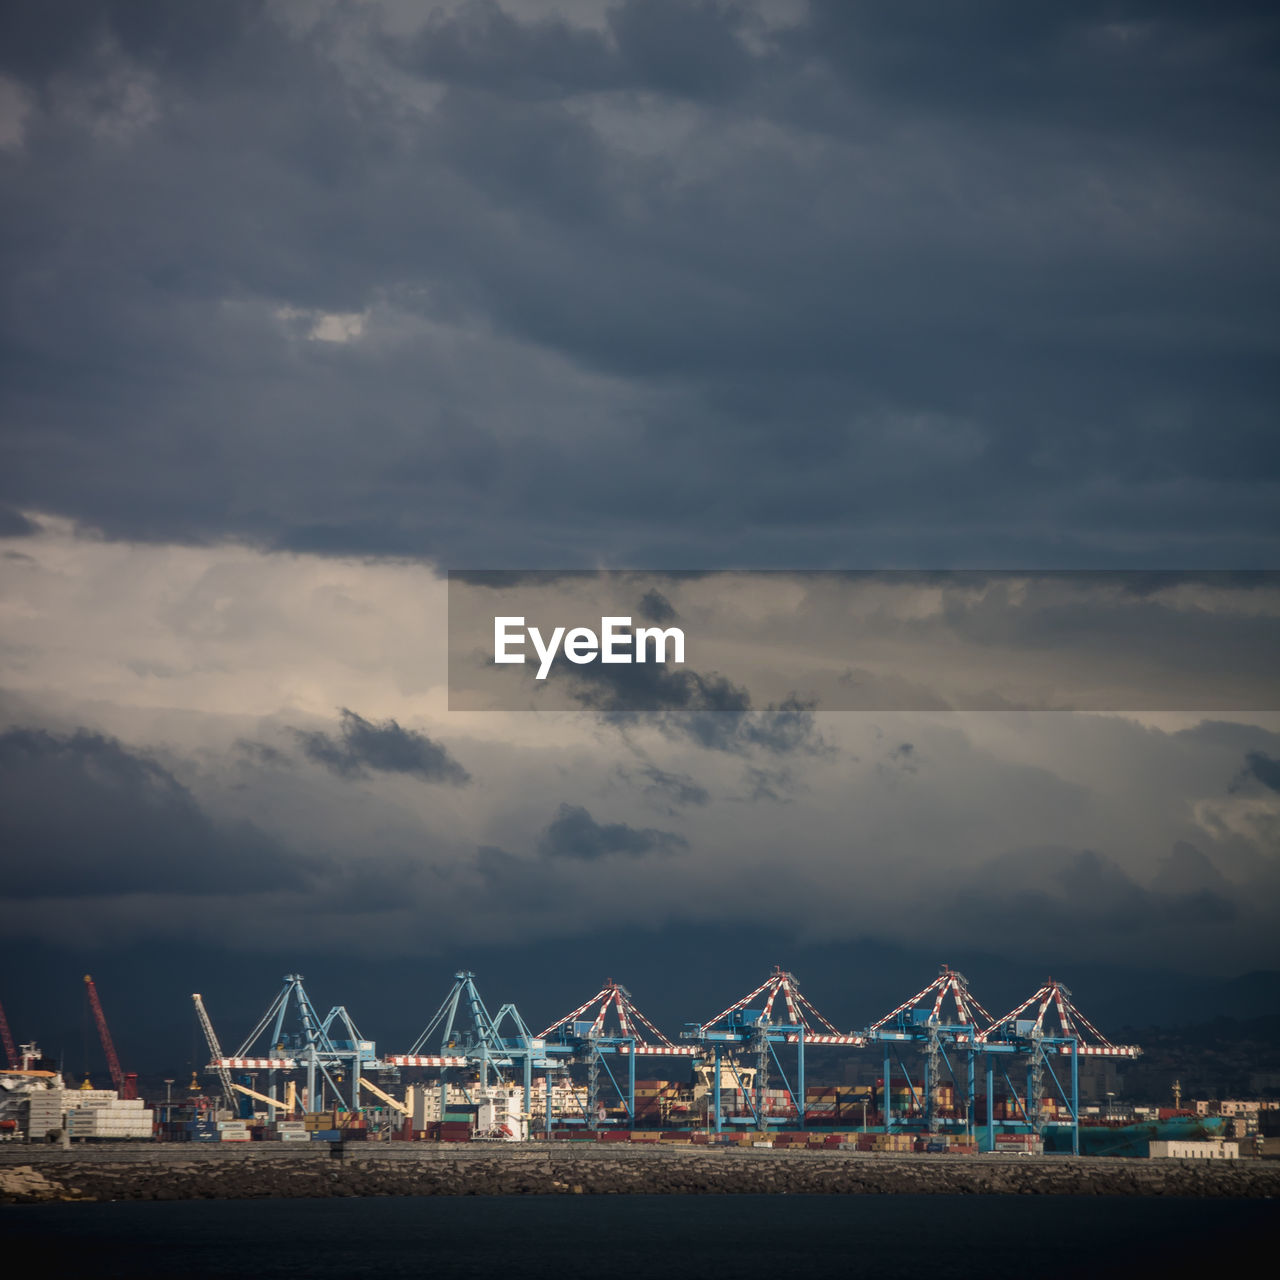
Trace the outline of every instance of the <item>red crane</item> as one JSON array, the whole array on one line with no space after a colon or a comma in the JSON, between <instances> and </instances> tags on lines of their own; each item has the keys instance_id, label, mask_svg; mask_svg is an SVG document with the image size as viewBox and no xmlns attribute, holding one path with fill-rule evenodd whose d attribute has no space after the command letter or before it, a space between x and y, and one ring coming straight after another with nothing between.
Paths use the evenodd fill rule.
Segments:
<instances>
[{"instance_id":1,"label":"red crane","mask_svg":"<svg viewBox=\"0 0 1280 1280\"><path fill-rule=\"evenodd\" d=\"M137 1097L137 1073L125 1074L122 1070L113 1044L102 1007L92 977L86 973L84 977L87 996L92 1010L114 1088L122 1099L132 1099Z\"/></svg>"},{"instance_id":2,"label":"red crane","mask_svg":"<svg viewBox=\"0 0 1280 1280\"><path fill-rule=\"evenodd\" d=\"M21 1063L2 1004L0 1007L0 1036L10 1069L17 1070L21 1067Z\"/></svg>"}]
</instances>

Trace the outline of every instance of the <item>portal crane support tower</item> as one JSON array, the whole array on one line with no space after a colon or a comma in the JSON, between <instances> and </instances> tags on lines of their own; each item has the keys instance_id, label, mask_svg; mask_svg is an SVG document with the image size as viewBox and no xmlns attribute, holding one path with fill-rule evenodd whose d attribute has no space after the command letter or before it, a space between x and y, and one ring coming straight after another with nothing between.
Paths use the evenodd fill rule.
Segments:
<instances>
[{"instance_id":1,"label":"portal crane support tower","mask_svg":"<svg viewBox=\"0 0 1280 1280\"><path fill-rule=\"evenodd\" d=\"M522 1076L524 1113L530 1112L533 1068L546 1069L554 1065L546 1056L545 1040L534 1036L513 1004L504 1004L495 1017L490 1015L476 987L472 971L456 971L454 986L407 1055L392 1055L387 1061L393 1066L440 1065L441 1115L447 1108L447 1069L458 1064L477 1071L481 1092L487 1091L492 1083L504 1085L503 1069L510 1070L514 1080L517 1068ZM423 1058L421 1054L438 1032L440 1039L440 1055Z\"/></svg>"},{"instance_id":2,"label":"portal crane support tower","mask_svg":"<svg viewBox=\"0 0 1280 1280\"><path fill-rule=\"evenodd\" d=\"M231 1066L243 1061L262 1065L271 1072L301 1068L306 1072L307 1106L312 1112L321 1109L317 1084L324 1082L344 1109L359 1110L359 1076L364 1068L378 1069L385 1065L377 1060L374 1042L363 1041L344 1007L336 1005L322 1021L305 989L302 974L286 974L280 991L232 1057ZM269 1027L268 1058L250 1058L253 1048ZM296 1015L301 1033L285 1033L285 1023L291 1008ZM340 1086L350 1080L345 1092ZM345 1032L345 1038L333 1038ZM286 1039L296 1043L287 1046Z\"/></svg>"},{"instance_id":3,"label":"portal crane support tower","mask_svg":"<svg viewBox=\"0 0 1280 1280\"><path fill-rule=\"evenodd\" d=\"M588 1097L586 1120L589 1128L598 1128L601 1069L609 1080L625 1110L629 1125L635 1123L635 1060L637 1056L700 1058L701 1050L694 1046L677 1046L637 1008L627 988L609 978L598 993L543 1031L538 1038L545 1041L548 1055L561 1055L566 1065L570 1062L587 1063ZM546 1129L549 1134L552 1122L550 1075L548 1071ZM618 1056L628 1059L624 1086L621 1070L615 1071ZM610 1013L618 1029L611 1030ZM607 1058L616 1059L612 1067Z\"/></svg>"},{"instance_id":4,"label":"portal crane support tower","mask_svg":"<svg viewBox=\"0 0 1280 1280\"><path fill-rule=\"evenodd\" d=\"M895 1119L892 1108L893 1090L893 1062L896 1057L905 1079L909 1101L907 1114L914 1110L923 1116L927 1132L932 1136L940 1131L936 1094L945 1069L963 1100L963 1118L967 1126L973 1113L976 1084L975 1055L980 1037L980 1027L991 1024L991 1016L969 989L965 976L944 963L934 981L869 1026L865 1034L868 1041L882 1044L883 1062L881 1110L886 1134L906 1116ZM918 1093L900 1051L909 1045L921 1051L924 1070L923 1090Z\"/></svg>"},{"instance_id":5,"label":"portal crane support tower","mask_svg":"<svg viewBox=\"0 0 1280 1280\"><path fill-rule=\"evenodd\" d=\"M805 1048L807 1043L855 1047L865 1043L861 1035L840 1033L801 993L794 975L776 965L771 975L755 989L705 1023L692 1025L682 1036L696 1041L714 1057L713 1122L717 1133L722 1129L721 1073L726 1051L735 1079L739 1080L736 1059L747 1054L754 1058L754 1091L748 1103L755 1125L762 1131L768 1127L765 1100L771 1060L796 1111L799 1128L805 1128ZM793 1089L774 1045L794 1045L796 1050L796 1085ZM785 1013L773 1014L780 1001Z\"/></svg>"}]
</instances>

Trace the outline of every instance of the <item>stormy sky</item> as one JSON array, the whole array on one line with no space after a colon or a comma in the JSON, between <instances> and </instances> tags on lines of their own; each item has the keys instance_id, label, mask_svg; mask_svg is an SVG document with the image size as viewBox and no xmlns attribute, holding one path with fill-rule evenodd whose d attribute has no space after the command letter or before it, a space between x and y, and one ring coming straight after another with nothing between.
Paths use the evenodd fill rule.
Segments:
<instances>
[{"instance_id":1,"label":"stormy sky","mask_svg":"<svg viewBox=\"0 0 1280 1280\"><path fill-rule=\"evenodd\" d=\"M127 1056L143 1068L191 1057L189 992L201 989L229 1041L254 1022L286 971L304 971L389 1049L412 1041L461 966L542 1026L617 977L669 1033L726 1005L782 962L837 1024L866 1025L950 963L970 969L983 1004L1011 1008L1052 971L1096 1021L1200 1016L1280 967L1280 722L1275 695L1276 585L1280 452L1277 441L1279 21L1267 5L1153 3L872 5L840 0L244 0L202 6L125 0L21 1L0 13L0 997L17 1034L81 1055L80 974L93 970ZM645 712L590 678L554 711L461 710L451 701L448 570L621 569L698 573L633 581L626 611L715 636L716 646ZM1015 600L997 584L921 612L878 606L871 645L850 646L848 603L783 575L766 591L713 574L722 570L1019 570L1033 586ZM993 700L1005 681L1060 679L1080 697ZM1036 575L1089 569L1095 587L1065 594Z\"/></svg>"}]
</instances>

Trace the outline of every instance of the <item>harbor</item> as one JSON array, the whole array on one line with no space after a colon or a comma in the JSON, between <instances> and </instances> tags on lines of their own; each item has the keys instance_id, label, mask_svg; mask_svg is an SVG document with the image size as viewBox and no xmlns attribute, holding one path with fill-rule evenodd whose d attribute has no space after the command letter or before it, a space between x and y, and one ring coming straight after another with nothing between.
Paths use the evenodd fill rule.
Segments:
<instances>
[{"instance_id":1,"label":"harbor","mask_svg":"<svg viewBox=\"0 0 1280 1280\"><path fill-rule=\"evenodd\" d=\"M10 1203L401 1196L722 1195L865 1195L1261 1198L1280 1196L1280 1163L1268 1161L1145 1160L1052 1156L1036 1159L998 1155L941 1159L906 1153L860 1153L853 1149L697 1148L687 1144L617 1145L582 1142L495 1146L418 1143L228 1147L187 1145L107 1146L66 1151L53 1147L0 1147L0 1201Z\"/></svg>"}]
</instances>

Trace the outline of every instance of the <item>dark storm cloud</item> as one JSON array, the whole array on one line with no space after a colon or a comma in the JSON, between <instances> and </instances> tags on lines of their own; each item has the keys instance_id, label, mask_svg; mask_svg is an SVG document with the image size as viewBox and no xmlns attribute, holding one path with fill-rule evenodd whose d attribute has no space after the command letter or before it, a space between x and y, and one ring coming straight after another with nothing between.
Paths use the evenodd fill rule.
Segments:
<instances>
[{"instance_id":1,"label":"dark storm cloud","mask_svg":"<svg viewBox=\"0 0 1280 1280\"><path fill-rule=\"evenodd\" d=\"M470 781L470 774L444 747L419 731L404 729L393 718L381 723L371 722L343 707L338 737L319 731L293 730L307 756L340 776L355 778L367 777L369 771L415 775L427 781L462 786Z\"/></svg>"},{"instance_id":2,"label":"dark storm cloud","mask_svg":"<svg viewBox=\"0 0 1280 1280\"><path fill-rule=\"evenodd\" d=\"M0 841L6 850L3 895L14 898L51 897L79 898L134 893L209 895L245 895L306 886L312 864L276 846L265 834L246 821L232 825L216 823L166 768L110 738L82 730L66 737L37 729L15 728L0 735Z\"/></svg>"},{"instance_id":3,"label":"dark storm cloud","mask_svg":"<svg viewBox=\"0 0 1280 1280\"><path fill-rule=\"evenodd\" d=\"M0 20L0 69L37 83L91 60L105 42L111 42L132 57L169 66L182 73L208 69L243 46L244 39L263 13L261 0L232 0L184 13L161 0L70 0L60 7L56 23L37 5L7 5Z\"/></svg>"},{"instance_id":4,"label":"dark storm cloud","mask_svg":"<svg viewBox=\"0 0 1280 1280\"><path fill-rule=\"evenodd\" d=\"M739 755L758 750L777 755L795 753L822 754L828 749L816 728L814 703L791 696L779 704L770 704L759 711L704 709L688 712L679 711L653 716L622 713L612 718L619 724L652 722L668 739L688 741L707 750Z\"/></svg>"},{"instance_id":5,"label":"dark storm cloud","mask_svg":"<svg viewBox=\"0 0 1280 1280\"><path fill-rule=\"evenodd\" d=\"M566 887L548 874L547 864L540 860L517 857L496 846L480 846L475 853L475 868L487 893L497 892L507 897L514 897L530 908L559 906L563 908L566 898Z\"/></svg>"},{"instance_id":6,"label":"dark storm cloud","mask_svg":"<svg viewBox=\"0 0 1280 1280\"><path fill-rule=\"evenodd\" d=\"M562 803L556 815L538 841L538 852L543 857L593 861L615 854L631 857L641 857L653 853L671 853L688 847L688 842L678 834L653 828L636 828L624 823L598 823L585 808Z\"/></svg>"},{"instance_id":7,"label":"dark storm cloud","mask_svg":"<svg viewBox=\"0 0 1280 1280\"><path fill-rule=\"evenodd\" d=\"M689 666L672 666L657 662L657 643L651 639L646 647L646 662L576 664L566 659L562 648L550 666L547 685L535 686L540 690L562 686L571 704L599 713L621 729L650 724L672 739L687 740L709 750L738 754L758 750L780 755L795 752L819 753L827 749L815 727L816 700L793 695L754 710L749 689L718 672L701 672ZM647 594L658 598L649 605L676 615L669 602L654 589ZM535 667L527 663L521 670L532 686Z\"/></svg>"},{"instance_id":8,"label":"dark storm cloud","mask_svg":"<svg viewBox=\"0 0 1280 1280\"><path fill-rule=\"evenodd\" d=\"M917 1L891 7L850 5L840 0L811 0L811 22L797 38L840 79L923 116L945 111L993 123L1016 106L1021 117L1060 129L1139 131L1150 136L1210 138L1223 143L1275 135L1275 119L1266 112L1279 98L1273 76L1278 30L1269 6L1238 2L1206 10L1202 6L1143 0L1117 5L1108 0L1095 0L1063 9L1018 5L1015 0L995 0L944 10ZM1192 86L1212 87L1217 110L1208 118Z\"/></svg>"},{"instance_id":9,"label":"dark storm cloud","mask_svg":"<svg viewBox=\"0 0 1280 1280\"><path fill-rule=\"evenodd\" d=\"M786 754L799 751L813 753L825 750L825 745L816 731L815 720L816 701L792 695L779 704L772 704L743 724L742 735L749 745L760 747L773 754Z\"/></svg>"},{"instance_id":10,"label":"dark storm cloud","mask_svg":"<svg viewBox=\"0 0 1280 1280\"><path fill-rule=\"evenodd\" d=\"M13 538L31 536L38 532L39 526L14 509L0 504L0 537Z\"/></svg>"},{"instance_id":11,"label":"dark storm cloud","mask_svg":"<svg viewBox=\"0 0 1280 1280\"><path fill-rule=\"evenodd\" d=\"M608 90L646 90L697 99L723 99L745 85L751 76L753 59L741 39L745 13L741 5L684 0L625 0L607 10L607 32L582 30L556 18L519 22L492 0L482 0L448 16L437 12L407 49L391 49L401 64L433 79L521 98L549 98Z\"/></svg>"},{"instance_id":12,"label":"dark storm cloud","mask_svg":"<svg viewBox=\"0 0 1280 1280\"><path fill-rule=\"evenodd\" d=\"M677 614L667 597L655 588L650 588L642 597L637 607L637 614L645 620L654 623L663 624L676 620Z\"/></svg>"},{"instance_id":13,"label":"dark storm cloud","mask_svg":"<svg viewBox=\"0 0 1280 1280\"><path fill-rule=\"evenodd\" d=\"M728 733L747 742L781 737L778 730L816 705L831 710L1033 709L1254 711L1280 707L1280 685L1273 657L1280 638L1280 574L1141 574L1131 591L1126 573L1008 572L939 574L779 572L705 574L678 587L683 626L663 630L685 645L647 643L643 661L630 661L629 643L620 660L572 662L557 640L549 666L536 661L519 624L505 632L510 667L496 661L498 617L541 623L544 633L632 610L631 571L585 575L563 592L531 575L504 595L451 580L449 620L450 698L453 709L588 709L608 713L636 711L746 711L772 699L774 725L748 721ZM737 600L751 600L751 613L745 616Z\"/></svg>"},{"instance_id":14,"label":"dark storm cloud","mask_svg":"<svg viewBox=\"0 0 1280 1280\"><path fill-rule=\"evenodd\" d=\"M1225 900L1231 893L1230 885L1199 849L1185 841L1178 841L1162 863L1152 882L1152 889L1158 893L1174 896L1206 895L1217 900Z\"/></svg>"},{"instance_id":15,"label":"dark storm cloud","mask_svg":"<svg viewBox=\"0 0 1280 1280\"><path fill-rule=\"evenodd\" d=\"M717 672L701 673L689 667L668 666L652 660L622 664L591 663L580 665L568 662L561 651L552 665L549 679L557 679L567 685L569 696L584 708L605 713L622 713L637 706L662 710L739 714L749 711L752 700L747 689Z\"/></svg>"},{"instance_id":16,"label":"dark storm cloud","mask_svg":"<svg viewBox=\"0 0 1280 1280\"><path fill-rule=\"evenodd\" d=\"M384 30L377 6L341 6L291 28L268 6L98 3L6 7L0 56L23 101L3 152L3 422L12 461L0 471L0 498L19 509L61 512L121 538L197 540L239 536L274 546L496 564L1271 564L1277 526L1276 376L1276 17L1269 7L973 4L946 14L824 1L773 30L745 4L636 0L607 7L601 32L527 12L516 0L424 15L418 31ZM316 341L310 310L371 315L359 341ZM424 92L396 96L407 75Z\"/></svg>"},{"instance_id":17,"label":"dark storm cloud","mask_svg":"<svg viewBox=\"0 0 1280 1280\"><path fill-rule=\"evenodd\" d=\"M1271 950L1265 941L1269 929L1256 910L1248 908L1248 892L1229 886L1196 850L1186 845L1167 857L1151 889L1142 887L1110 857L1091 850L1041 849L1015 851L991 860L948 900L948 908L968 917L975 930L999 930L1005 944L1050 946L1078 956L1106 948L1110 955L1164 955L1172 948L1219 944L1248 936L1250 946Z\"/></svg>"},{"instance_id":18,"label":"dark storm cloud","mask_svg":"<svg viewBox=\"0 0 1280 1280\"><path fill-rule=\"evenodd\" d=\"M651 724L672 740L684 740L708 750L736 754L759 750L774 754L798 752L817 753L826 750L815 723L816 702L793 695L754 711L749 690L718 673L701 673L687 667L667 667L651 662L611 665L596 663L577 665L558 660L551 672L565 682L570 697L584 708L604 714L609 722L623 729ZM629 710L638 706L653 709L642 711Z\"/></svg>"},{"instance_id":19,"label":"dark storm cloud","mask_svg":"<svg viewBox=\"0 0 1280 1280\"><path fill-rule=\"evenodd\" d=\"M1246 756L1246 762L1239 778L1232 785L1232 790L1237 790L1244 781L1251 778L1274 791L1280 792L1280 759L1274 758L1260 751L1249 751Z\"/></svg>"}]
</instances>

